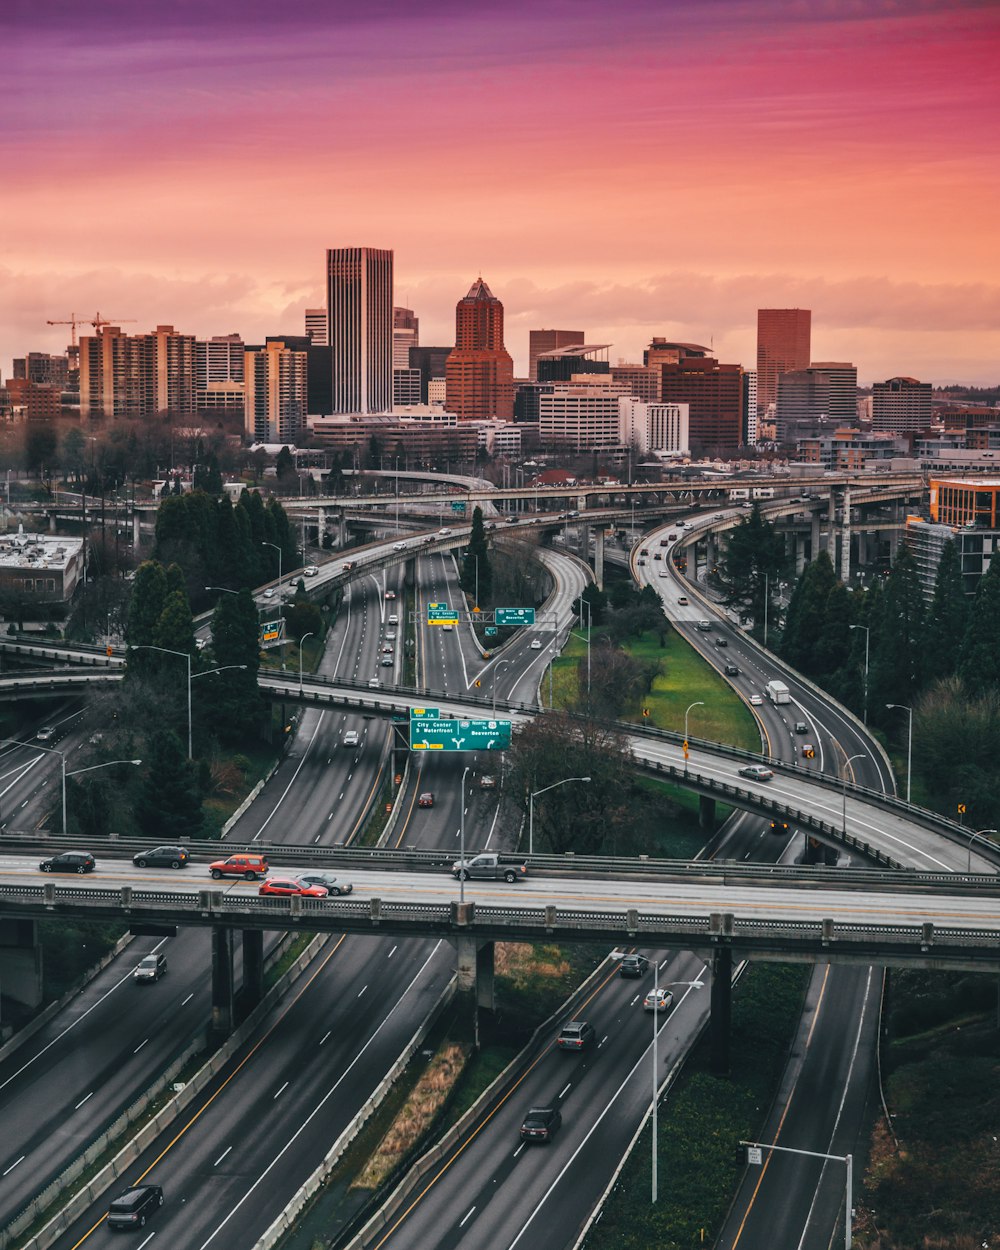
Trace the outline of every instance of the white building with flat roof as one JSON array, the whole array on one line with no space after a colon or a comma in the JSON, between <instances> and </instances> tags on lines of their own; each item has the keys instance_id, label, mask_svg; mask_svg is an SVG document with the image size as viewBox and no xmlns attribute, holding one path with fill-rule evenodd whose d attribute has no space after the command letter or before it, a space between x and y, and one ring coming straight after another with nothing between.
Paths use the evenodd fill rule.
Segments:
<instances>
[{"instance_id":1,"label":"white building with flat roof","mask_svg":"<svg viewBox=\"0 0 1000 1250\"><path fill-rule=\"evenodd\" d=\"M83 574L84 560L84 541L82 537L44 536L35 534L21 533L0 536L0 591L20 595L37 603L65 602L71 598Z\"/></svg>"},{"instance_id":2,"label":"white building with flat roof","mask_svg":"<svg viewBox=\"0 0 1000 1250\"><path fill-rule=\"evenodd\" d=\"M647 403L632 397L623 396L618 399L619 424L618 429L618 443L634 447L643 454L670 455L689 452L689 405L685 403Z\"/></svg>"}]
</instances>

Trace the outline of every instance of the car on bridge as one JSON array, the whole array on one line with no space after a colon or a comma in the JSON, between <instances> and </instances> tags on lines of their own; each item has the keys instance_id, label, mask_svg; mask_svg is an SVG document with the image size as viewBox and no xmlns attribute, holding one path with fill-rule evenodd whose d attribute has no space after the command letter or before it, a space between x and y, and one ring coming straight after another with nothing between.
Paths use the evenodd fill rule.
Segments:
<instances>
[{"instance_id":1,"label":"car on bridge","mask_svg":"<svg viewBox=\"0 0 1000 1250\"><path fill-rule=\"evenodd\" d=\"M347 747L353 747L359 745L359 733L355 730L349 730L344 733L342 740L342 746Z\"/></svg>"},{"instance_id":2,"label":"car on bridge","mask_svg":"<svg viewBox=\"0 0 1000 1250\"><path fill-rule=\"evenodd\" d=\"M725 674L728 676L739 676L741 672L740 668L734 664L726 664L724 670Z\"/></svg>"},{"instance_id":3,"label":"car on bridge","mask_svg":"<svg viewBox=\"0 0 1000 1250\"><path fill-rule=\"evenodd\" d=\"M722 637L717 637L714 641L714 645L718 648L723 648L728 646L728 640Z\"/></svg>"},{"instance_id":4,"label":"car on bridge","mask_svg":"<svg viewBox=\"0 0 1000 1250\"><path fill-rule=\"evenodd\" d=\"M751 694L749 701L752 706L762 706L763 702L763 697L757 694Z\"/></svg>"},{"instance_id":5,"label":"car on bridge","mask_svg":"<svg viewBox=\"0 0 1000 1250\"><path fill-rule=\"evenodd\" d=\"M532 639L529 645L530 649L542 649L542 643L540 639L536 638Z\"/></svg>"},{"instance_id":6,"label":"car on bridge","mask_svg":"<svg viewBox=\"0 0 1000 1250\"><path fill-rule=\"evenodd\" d=\"M689 601L687 597L682 595L677 599L678 605L685 606L689 605Z\"/></svg>"},{"instance_id":7,"label":"car on bridge","mask_svg":"<svg viewBox=\"0 0 1000 1250\"><path fill-rule=\"evenodd\" d=\"M163 845L136 853L133 857L133 864L139 868L152 867L168 867L175 870L188 866L191 858L186 848L176 845Z\"/></svg>"},{"instance_id":8,"label":"car on bridge","mask_svg":"<svg viewBox=\"0 0 1000 1250\"><path fill-rule=\"evenodd\" d=\"M329 892L325 886L306 884L292 878L269 878L260 885L258 892L260 895L293 896L303 896L317 898L326 898Z\"/></svg>"},{"instance_id":9,"label":"car on bridge","mask_svg":"<svg viewBox=\"0 0 1000 1250\"><path fill-rule=\"evenodd\" d=\"M740 767L738 770L738 775L745 778L757 781L766 781L773 778L774 774L772 770L765 766L756 764Z\"/></svg>"},{"instance_id":10,"label":"car on bridge","mask_svg":"<svg viewBox=\"0 0 1000 1250\"><path fill-rule=\"evenodd\" d=\"M39 742L48 742L54 740L56 736L56 727L47 725L39 728L35 736L35 740Z\"/></svg>"},{"instance_id":11,"label":"car on bridge","mask_svg":"<svg viewBox=\"0 0 1000 1250\"><path fill-rule=\"evenodd\" d=\"M325 888L329 896L336 896L347 895L353 892L353 884L338 878L331 874L322 872L301 873L297 878L298 884Z\"/></svg>"},{"instance_id":12,"label":"car on bridge","mask_svg":"<svg viewBox=\"0 0 1000 1250\"><path fill-rule=\"evenodd\" d=\"M696 623L695 628L700 632L710 632L712 628L711 622L707 620L701 620Z\"/></svg>"},{"instance_id":13,"label":"car on bridge","mask_svg":"<svg viewBox=\"0 0 1000 1250\"><path fill-rule=\"evenodd\" d=\"M425 808L432 808L434 805L434 793L428 791L420 794L418 800L418 807Z\"/></svg>"},{"instance_id":14,"label":"car on bridge","mask_svg":"<svg viewBox=\"0 0 1000 1250\"><path fill-rule=\"evenodd\" d=\"M39 869L43 872L74 872L80 874L91 872L96 868L96 859L91 853L71 851L56 854L40 862Z\"/></svg>"},{"instance_id":15,"label":"car on bridge","mask_svg":"<svg viewBox=\"0 0 1000 1250\"><path fill-rule=\"evenodd\" d=\"M649 1012L669 1011L672 1007L674 1002L674 996L672 992L658 987L646 994L643 1003L643 1010Z\"/></svg>"},{"instance_id":16,"label":"car on bridge","mask_svg":"<svg viewBox=\"0 0 1000 1250\"><path fill-rule=\"evenodd\" d=\"M213 880L225 877L240 877L248 881L252 881L268 875L269 863L267 857L261 854L239 853L222 860L212 862L208 867Z\"/></svg>"}]
</instances>

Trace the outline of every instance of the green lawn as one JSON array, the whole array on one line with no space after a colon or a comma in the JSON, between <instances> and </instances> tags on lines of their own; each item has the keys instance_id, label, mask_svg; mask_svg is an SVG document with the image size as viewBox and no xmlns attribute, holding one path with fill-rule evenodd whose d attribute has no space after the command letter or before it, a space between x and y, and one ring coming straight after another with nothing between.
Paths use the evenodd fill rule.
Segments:
<instances>
[{"instance_id":1,"label":"green lawn","mask_svg":"<svg viewBox=\"0 0 1000 1250\"><path fill-rule=\"evenodd\" d=\"M666 632L666 645L661 648L657 634L648 633L627 643L628 652L643 662L659 664L660 672L642 705L625 710L623 719L639 723L643 721L642 708L648 708L649 716L645 723L676 732L684 732L685 708L699 700L704 706L692 708L688 720L690 736L758 752L761 746L757 723L746 704L737 696L730 685L673 630ZM577 664L586 659L587 643L576 636L571 636L562 654L553 664L552 694L555 707L567 707L577 694ZM542 688L543 703L549 706L549 684L546 676ZM592 657L602 631L595 629L592 644Z\"/></svg>"}]
</instances>

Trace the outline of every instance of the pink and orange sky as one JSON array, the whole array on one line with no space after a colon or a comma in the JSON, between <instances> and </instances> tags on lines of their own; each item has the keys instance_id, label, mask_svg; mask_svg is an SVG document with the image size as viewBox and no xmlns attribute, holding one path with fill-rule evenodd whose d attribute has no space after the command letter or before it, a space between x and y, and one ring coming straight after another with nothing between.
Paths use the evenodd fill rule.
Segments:
<instances>
[{"instance_id":1,"label":"pink and orange sky","mask_svg":"<svg viewBox=\"0 0 1000 1250\"><path fill-rule=\"evenodd\" d=\"M612 343L611 358L637 359L652 334L713 344L720 359L754 366L757 307L798 306L813 309L813 358L855 361L862 383L902 373L937 382L1000 382L1000 73L1000 7L995 0L679 0L427 1L406 5L388 0L265 0L7 0L0 8L4 85L0 100L0 373L27 350L60 351L68 331L44 323L71 313L133 318L132 332L166 322L196 335L303 333L303 309L322 303L325 248L361 244L395 249L396 301L417 311L424 343L454 342L454 305L480 272L505 305L507 343L519 372L526 371L529 328L583 327L590 341Z\"/></svg>"}]
</instances>

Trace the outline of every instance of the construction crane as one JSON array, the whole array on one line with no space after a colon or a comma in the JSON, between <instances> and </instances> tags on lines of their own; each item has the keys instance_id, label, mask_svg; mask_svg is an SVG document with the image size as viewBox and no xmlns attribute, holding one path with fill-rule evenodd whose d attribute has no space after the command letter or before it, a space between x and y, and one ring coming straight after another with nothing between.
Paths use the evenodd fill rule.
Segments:
<instances>
[{"instance_id":1,"label":"construction crane","mask_svg":"<svg viewBox=\"0 0 1000 1250\"><path fill-rule=\"evenodd\" d=\"M125 319L115 318L111 319L103 318L98 311L93 318L82 317L77 319L75 313L71 313L70 318L63 320L47 320L47 325L71 325L71 345L75 349L77 345L77 326L90 325L99 331L102 326L112 324L118 324L127 322L134 323L135 319Z\"/></svg>"}]
</instances>

